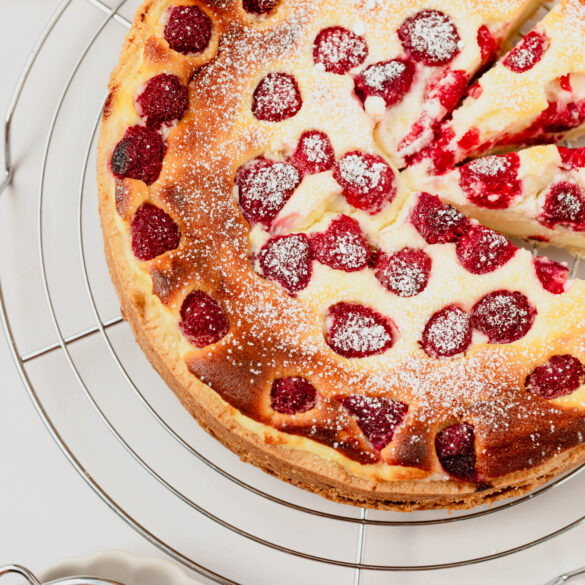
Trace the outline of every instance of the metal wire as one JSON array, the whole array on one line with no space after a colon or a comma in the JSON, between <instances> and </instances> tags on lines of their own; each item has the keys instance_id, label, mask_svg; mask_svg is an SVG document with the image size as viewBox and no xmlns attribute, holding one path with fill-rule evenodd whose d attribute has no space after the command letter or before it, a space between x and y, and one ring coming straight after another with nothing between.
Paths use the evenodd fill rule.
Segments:
<instances>
[{"instance_id":1,"label":"metal wire","mask_svg":"<svg viewBox=\"0 0 585 585\"><path fill-rule=\"evenodd\" d=\"M120 359L109 338L106 329L122 321L120 317L104 321L99 314L90 281L85 254L82 216L84 189L88 162L99 122L99 116L94 124L84 157L78 193L78 244L82 273L88 297L97 325L67 338L63 336L54 308L46 271L46 260L43 239L43 203L46 168L54 131L65 96L86 55L111 19L127 27L131 23L117 12L127 1L122 0L112 9L99 0L85 1L104 12L107 16L90 40L76 63L62 91L52 118L43 153L39 190L38 213L38 244L44 290L50 315L58 338L58 342L24 355L18 351L9 321L0 281L0 315L19 373L36 408L50 433L71 463L106 504L153 544L188 567L217 582L237 585L232 581L202 566L168 545L141 525L107 494L73 454L48 415L26 371L26 363L50 352L61 349L82 390L108 429L136 462L173 495L210 520L242 537L287 554L310 560L355 569L354 585L361 585L362 570L391 571L421 571L464 566L507 556L539 544L567 531L585 521L584 516L544 536L512 548L488 555L440 564L398 566L369 564L364 562L367 539L366 527L370 525L389 526L413 526L443 524L476 518L503 510L533 499L572 478L585 468L585 464L533 493L499 506L457 516L437 519L396 521L368 519L366 510L362 510L359 518L323 512L280 499L257 488L230 474L207 458L173 430L137 387ZM87 386L69 351L69 344L99 332L113 359L132 391L157 422L185 449L218 474L246 490L279 505L301 512L332 520L359 524L356 562L321 557L279 545L245 531L213 514L188 498L168 482L140 457L105 414ZM58 20L72 1L66 0L59 5L33 49L17 85L7 115L5 125L6 176L0 188L0 194L11 177L10 154L10 122L26 80L38 53ZM577 271L576 261L571 270L572 276Z\"/></svg>"}]
</instances>

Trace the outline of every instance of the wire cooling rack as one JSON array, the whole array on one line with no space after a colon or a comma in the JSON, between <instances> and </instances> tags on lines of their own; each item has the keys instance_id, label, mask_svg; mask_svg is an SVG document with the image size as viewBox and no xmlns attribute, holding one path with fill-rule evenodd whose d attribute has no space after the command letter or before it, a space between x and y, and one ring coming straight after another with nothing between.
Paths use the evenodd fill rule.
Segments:
<instances>
[{"instance_id":1,"label":"wire cooling rack","mask_svg":"<svg viewBox=\"0 0 585 585\"><path fill-rule=\"evenodd\" d=\"M68 460L105 503L139 533L169 555L215 583L237 584L229 575L244 575L244 583L274 583L274 576L264 574L259 559L272 559L282 570L277 582L302 582L308 571L320 583L375 584L377 575L390 571L429 571L458 568L508 556L552 539L585 521L585 506L578 494L585 484L580 467L527 496L467 513L423 512L407 514L361 510L326 501L272 478L243 463L198 428L146 362L121 316L103 258L94 173L96 140L107 79L139 0L123 0L111 5L101 0L62 0L47 24L26 62L5 118L5 172L0 187L5 199L14 176L12 122L17 110L23 109L23 125L35 113L39 100L50 105L46 119L38 125L47 129L35 166L39 176L37 194L0 217L3 232L28 236L22 249L21 270L0 282L0 314L19 373L39 415ZM42 78L49 62L61 72L49 84ZM572 276L580 270L578 261L571 258ZM552 251L557 260L565 253ZM35 321L34 331L26 322Z\"/></svg>"}]
</instances>

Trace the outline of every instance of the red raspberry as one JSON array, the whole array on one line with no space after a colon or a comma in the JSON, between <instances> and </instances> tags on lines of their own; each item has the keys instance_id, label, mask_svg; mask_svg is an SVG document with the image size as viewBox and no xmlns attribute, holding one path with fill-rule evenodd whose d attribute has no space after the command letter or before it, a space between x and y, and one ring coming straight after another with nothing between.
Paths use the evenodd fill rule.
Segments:
<instances>
[{"instance_id":1,"label":"red raspberry","mask_svg":"<svg viewBox=\"0 0 585 585\"><path fill-rule=\"evenodd\" d=\"M370 253L370 249L365 237L362 232L358 221L345 215L338 215L331 223L325 232L312 234L311 239L311 245L314 257L320 262L334 269L349 272L361 270L367 266Z\"/></svg>"},{"instance_id":2,"label":"red raspberry","mask_svg":"<svg viewBox=\"0 0 585 585\"><path fill-rule=\"evenodd\" d=\"M575 183L566 181L561 181L551 186L549 191L546 196L542 214L539 222L548 227L553 227L558 224L567 226L581 230L585 229L585 195L579 185Z\"/></svg>"},{"instance_id":3,"label":"red raspberry","mask_svg":"<svg viewBox=\"0 0 585 585\"><path fill-rule=\"evenodd\" d=\"M459 307L455 305L449 305L433 314L427 323L423 332L421 343L421 347L429 356L437 358L442 357L450 357L466 351L471 343L472 338L472 334L469 316Z\"/></svg>"},{"instance_id":4,"label":"red raspberry","mask_svg":"<svg viewBox=\"0 0 585 585\"><path fill-rule=\"evenodd\" d=\"M537 31L531 31L519 42L517 46L504 57L502 64L515 73L522 73L528 71L538 63L542 58L549 46L548 38L542 33Z\"/></svg>"},{"instance_id":5,"label":"red raspberry","mask_svg":"<svg viewBox=\"0 0 585 585\"><path fill-rule=\"evenodd\" d=\"M146 84L143 90L137 98L138 113L142 116L146 117L146 122L147 126L157 129L164 123L168 123L181 118L188 106L188 91L177 76L168 74L160 74L150 79Z\"/></svg>"},{"instance_id":6,"label":"red raspberry","mask_svg":"<svg viewBox=\"0 0 585 585\"><path fill-rule=\"evenodd\" d=\"M132 251L139 260L150 260L166 252L177 248L180 241L180 232L178 226L170 216L161 209L149 203L143 203L136 211L131 222Z\"/></svg>"},{"instance_id":7,"label":"red raspberry","mask_svg":"<svg viewBox=\"0 0 585 585\"><path fill-rule=\"evenodd\" d=\"M204 51L208 46L211 39L213 27L212 22L208 15L198 6L174 6L169 10L168 21L164 30L164 36L171 49L183 54L200 53Z\"/></svg>"},{"instance_id":8,"label":"red raspberry","mask_svg":"<svg viewBox=\"0 0 585 585\"><path fill-rule=\"evenodd\" d=\"M568 354L552 356L546 363L538 367L526 378L525 386L528 391L536 395L546 399L553 399L568 395L576 391L585 381L585 369L580 361L576 358Z\"/></svg>"},{"instance_id":9,"label":"red raspberry","mask_svg":"<svg viewBox=\"0 0 585 585\"><path fill-rule=\"evenodd\" d=\"M290 164L292 164L303 174L313 174L323 172L331 169L335 162L335 156L333 148L327 135L323 132L315 130L303 132L300 138L295 152L289 159Z\"/></svg>"},{"instance_id":10,"label":"red raspberry","mask_svg":"<svg viewBox=\"0 0 585 585\"><path fill-rule=\"evenodd\" d=\"M432 259L422 249L404 248L391 255L380 253L377 258L375 275L379 282L388 290L401 297L411 297L419 294L427 287L432 265Z\"/></svg>"},{"instance_id":11,"label":"red raspberry","mask_svg":"<svg viewBox=\"0 0 585 585\"><path fill-rule=\"evenodd\" d=\"M353 395L343 398L342 403L347 410L357 418L357 423L361 430L376 450L380 451L391 442L396 428L403 422L408 410L408 405L402 402L386 398L357 395Z\"/></svg>"},{"instance_id":12,"label":"red raspberry","mask_svg":"<svg viewBox=\"0 0 585 585\"><path fill-rule=\"evenodd\" d=\"M486 335L491 343L511 343L525 336L531 328L537 313L536 309L532 306L525 295L519 292L513 292L505 290L498 290L487 294L474 305L471 314L472 326Z\"/></svg>"},{"instance_id":13,"label":"red raspberry","mask_svg":"<svg viewBox=\"0 0 585 585\"><path fill-rule=\"evenodd\" d=\"M439 10L423 10L406 19L398 30L398 35L405 51L409 53L413 59L430 66L444 65L451 61L461 50L460 44L461 40L453 19Z\"/></svg>"},{"instance_id":14,"label":"red raspberry","mask_svg":"<svg viewBox=\"0 0 585 585\"><path fill-rule=\"evenodd\" d=\"M368 48L364 39L352 32L340 26L327 28L322 30L317 36L314 43L313 53L314 63L322 65L327 72L338 74L344 74L348 72L353 68L361 64L366 58L368 54Z\"/></svg>"},{"instance_id":15,"label":"red raspberry","mask_svg":"<svg viewBox=\"0 0 585 585\"><path fill-rule=\"evenodd\" d=\"M302 100L296 80L292 75L285 73L270 73L260 81L253 94L252 105L252 112L257 119L264 121L275 122L279 122L289 118L295 116L301 108L302 104Z\"/></svg>"},{"instance_id":16,"label":"red raspberry","mask_svg":"<svg viewBox=\"0 0 585 585\"><path fill-rule=\"evenodd\" d=\"M470 272L474 274L483 274L494 271L504 265L515 255L517 248L504 236L488 228L475 224L457 241L456 248L457 256L462 265Z\"/></svg>"},{"instance_id":17,"label":"red raspberry","mask_svg":"<svg viewBox=\"0 0 585 585\"><path fill-rule=\"evenodd\" d=\"M335 179L343 189L343 194L350 205L374 215L393 199L396 193L395 177L392 169L379 155L367 154L357 151L353 151L346 154L336 162L333 174Z\"/></svg>"},{"instance_id":18,"label":"red raspberry","mask_svg":"<svg viewBox=\"0 0 585 585\"><path fill-rule=\"evenodd\" d=\"M416 68L412 61L404 59L393 59L393 60L372 64L362 71L354 80L355 92L359 99L364 103L369 96L374 96L383 98L388 108L401 101L410 89L412 85Z\"/></svg>"},{"instance_id":19,"label":"red raspberry","mask_svg":"<svg viewBox=\"0 0 585 585\"><path fill-rule=\"evenodd\" d=\"M420 194L416 205L411 212L410 219L414 226L427 243L432 244L441 244L454 242L462 236L467 230L469 226L469 220L461 213L450 205L443 204L437 196L422 192L424 193Z\"/></svg>"},{"instance_id":20,"label":"red raspberry","mask_svg":"<svg viewBox=\"0 0 585 585\"><path fill-rule=\"evenodd\" d=\"M264 277L278 282L290 293L295 293L305 288L310 282L312 271L312 259L308 237L302 233L273 237L264 245L259 254L259 263Z\"/></svg>"},{"instance_id":21,"label":"red raspberry","mask_svg":"<svg viewBox=\"0 0 585 585\"><path fill-rule=\"evenodd\" d=\"M279 4L280 0L243 0L243 7L247 12L258 15L265 14L271 11Z\"/></svg>"},{"instance_id":22,"label":"red raspberry","mask_svg":"<svg viewBox=\"0 0 585 585\"><path fill-rule=\"evenodd\" d=\"M316 388L302 377L286 377L274 381L271 391L271 406L273 410L282 414L291 415L307 412L315 407L317 395Z\"/></svg>"},{"instance_id":23,"label":"red raspberry","mask_svg":"<svg viewBox=\"0 0 585 585\"><path fill-rule=\"evenodd\" d=\"M450 426L444 429L437 434L435 440L435 445L438 458L444 470L451 475L456 478L469 481L477 481L477 474L475 470L476 460L474 427L467 423L463 423Z\"/></svg>"},{"instance_id":24,"label":"red raspberry","mask_svg":"<svg viewBox=\"0 0 585 585\"><path fill-rule=\"evenodd\" d=\"M227 316L219 303L209 295L202 291L196 290L188 294L182 305L180 311L181 320L178 327L192 344L200 348L216 343L227 334L229 327Z\"/></svg>"},{"instance_id":25,"label":"red raspberry","mask_svg":"<svg viewBox=\"0 0 585 585\"><path fill-rule=\"evenodd\" d=\"M115 176L122 178L129 178L144 181L148 186L158 179L162 168L162 162L166 148L165 144L159 133L147 127L136 125L128 128L121 141L116 146L111 159L111 169Z\"/></svg>"},{"instance_id":26,"label":"red raspberry","mask_svg":"<svg viewBox=\"0 0 585 585\"><path fill-rule=\"evenodd\" d=\"M569 273L568 267L560 263L544 257L536 257L534 260L535 271L544 289L554 294L561 294L565 291Z\"/></svg>"},{"instance_id":27,"label":"red raspberry","mask_svg":"<svg viewBox=\"0 0 585 585\"><path fill-rule=\"evenodd\" d=\"M343 302L339 302L329 308L329 313L328 317L329 325L326 335L326 340L329 346L337 353L348 358L359 358L382 353L393 346L394 339L393 328L389 319L369 308L358 304Z\"/></svg>"}]
</instances>

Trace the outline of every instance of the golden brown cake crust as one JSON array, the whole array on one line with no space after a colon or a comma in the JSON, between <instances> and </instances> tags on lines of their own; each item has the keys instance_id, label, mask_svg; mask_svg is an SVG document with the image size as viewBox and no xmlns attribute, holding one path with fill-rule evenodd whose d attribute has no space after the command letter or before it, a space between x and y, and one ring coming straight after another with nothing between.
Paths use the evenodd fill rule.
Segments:
<instances>
[{"instance_id":1,"label":"golden brown cake crust","mask_svg":"<svg viewBox=\"0 0 585 585\"><path fill-rule=\"evenodd\" d=\"M235 2L173 2L201 5L214 21L214 33L209 48L199 57L183 57L172 52L161 39L159 21L170 2L149 0L140 9L111 78L98 151L99 204L108 266L126 318L149 360L201 425L243 459L282 479L338 502L392 510L468 508L528 491L585 460L585 423L579 408L556 401L536 401L523 390L524 380L534 364L564 351L585 359L585 322L573 319L585 305L585 286L577 282L560 305L550 306L556 320L547 339L531 338L524 344L495 348L486 344L466 356L464 366L418 356L370 379L369 370L330 353L323 342L318 316L252 272L248 258L249 228L232 197L234 175L239 165L262 152L273 136L268 127L251 136L245 132L248 121L237 96L247 94L260 73L287 59L308 32L311 12L308 2L284 3L274 17L279 34L269 32L268 21L256 25L264 31L251 41L269 52L269 57L245 61L246 75L237 75L237 66L230 64L228 47L216 54L221 34L235 47L245 39L250 19ZM162 176L149 188L139 180L113 178L109 163L114 147L133 120L133 97L139 84L158 72L172 72L190 85L189 113L169 132ZM368 394L382 391L410 402L408 416L380 461L350 416L342 417L333 430L322 421L338 413L339 388L350 388L363 381ZM183 236L178 250L141 264L132 255L129 242L129 220L138 206L148 199L172 214ZM192 288L207 291L229 309L230 333L209 350L192 348L176 328L181 302ZM317 423L299 417L293 427L282 415L271 413L267 401L269 385L276 375L298 375L298 363L311 370L326 401ZM435 455L433 438L438 430L459 419L473 423L478 441L477 466L486 482L480 485L446 478ZM438 398L430 393L440 383L450 388ZM223 77L224 91L212 99L218 77ZM237 153L226 154L223 145L235 149L235 140L240 140ZM276 46L284 33L296 39ZM263 308L264 312L250 311L250 306Z\"/></svg>"}]
</instances>

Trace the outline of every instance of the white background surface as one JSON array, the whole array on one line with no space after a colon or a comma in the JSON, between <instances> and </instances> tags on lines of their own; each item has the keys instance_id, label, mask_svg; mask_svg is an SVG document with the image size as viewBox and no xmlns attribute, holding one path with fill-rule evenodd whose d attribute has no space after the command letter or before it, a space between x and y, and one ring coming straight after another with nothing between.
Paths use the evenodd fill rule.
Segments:
<instances>
[{"instance_id":1,"label":"white background surface","mask_svg":"<svg viewBox=\"0 0 585 585\"><path fill-rule=\"evenodd\" d=\"M103 504L68 463L47 432L27 396L13 364L4 338L0 336L0 563L18 562L38 571L65 557L83 555L105 549L118 548L146 555L163 556L160 552L137 534ZM13 187L5 193L0 203L1 242L0 271L22 339L30 339L38 335L46 343L56 339L39 316L47 312L40 307L35 274L39 269L22 254L36 235L13 226L10 217L35 198L38 182L38 170L47 121L39 113L52 110L55 100L50 91L52 71L57 75L61 62L43 62L39 66L48 81L46 95L41 80L32 81L35 92L26 92L14 122L16 174ZM353 574L305 562L294 570L279 557L258 546L243 554L248 545L196 515L183 541L193 542L190 552L195 559L218 570L225 564L231 578L252 585L262 582L320 585L331 582L350 585ZM562 571L585 564L584 546L585 527L581 526L555 540L523 553L487 564L455 570L418 574L366 574L363 585L469 582L480 585L495 583L529 585L543 583ZM35 40L57 4L57 0L0 0L0 112L4 112L17 77ZM495 551L498 541L517 531L525 541L542 534L540 527L557 527L555 515L562 514L565 521L585 513L580 503L583 491L574 483L572 488L558 494L557 501L542 501L517 514L507 514L489 525L489 540L481 525L468 525L467 540L477 543L490 540L484 553ZM68 30L71 37L61 34L57 41L78 51L72 37L85 35L92 27L74 19ZM35 373L58 394L69 382L42 367ZM377 562L398 543L376 536ZM208 494L211 506L226 507L225 493ZM71 330L82 329L88 324L71 309ZM66 178L70 170L67 160L62 160L56 170ZM106 484L114 479L111 467L100 475ZM432 538L421 543L413 540L411 546L435 547ZM299 534L311 530L297 517L301 525L295 527ZM152 506L152 514L165 514L156 501ZM87 141L84 134L80 146L73 144L73 149L81 150ZM435 545L449 549L449 543L443 540ZM60 278L68 278L66 265ZM73 0L81 6L86 0ZM96 23L102 17L95 11ZM29 352L40 344L32 343ZM88 181L94 179L90 168ZM560 510L558 498L564 499ZM119 50L116 46L107 57Z\"/></svg>"}]
</instances>

